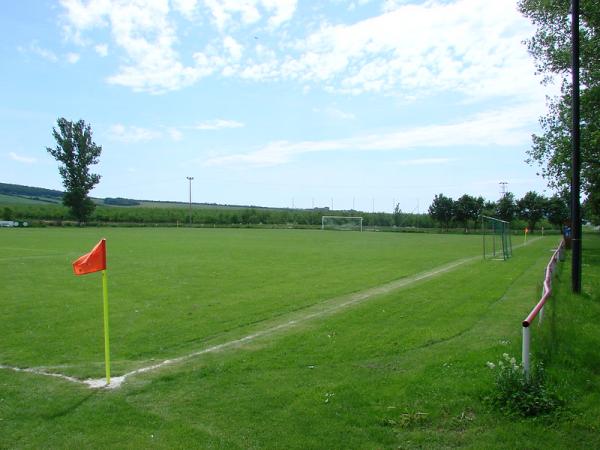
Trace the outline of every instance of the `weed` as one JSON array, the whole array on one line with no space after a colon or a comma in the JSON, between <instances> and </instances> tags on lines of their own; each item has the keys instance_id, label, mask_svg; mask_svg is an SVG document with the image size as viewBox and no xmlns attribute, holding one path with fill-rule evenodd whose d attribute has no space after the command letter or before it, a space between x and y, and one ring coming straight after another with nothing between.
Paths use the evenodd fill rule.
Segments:
<instances>
[{"instance_id":1,"label":"weed","mask_svg":"<svg viewBox=\"0 0 600 450\"><path fill-rule=\"evenodd\" d=\"M556 410L561 406L562 402L554 390L548 385L542 361L534 364L529 376L525 375L523 367L517 363L515 358L503 353L503 359L496 364L488 361L487 366L493 370L497 370L494 393L488 399L492 404L508 414L514 414L526 417L538 416L550 413Z\"/></svg>"}]
</instances>

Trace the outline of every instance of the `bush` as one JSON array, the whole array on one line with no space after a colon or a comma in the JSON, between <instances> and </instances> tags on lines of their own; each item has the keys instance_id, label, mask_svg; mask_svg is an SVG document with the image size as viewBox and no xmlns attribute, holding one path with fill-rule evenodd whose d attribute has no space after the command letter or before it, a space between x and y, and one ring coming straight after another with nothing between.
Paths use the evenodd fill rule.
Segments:
<instances>
[{"instance_id":1,"label":"bush","mask_svg":"<svg viewBox=\"0 0 600 450\"><path fill-rule=\"evenodd\" d=\"M544 368L541 362L534 364L528 378L524 372L523 367L516 363L515 358L503 353L503 359L496 364L488 361L487 366L493 370L497 370L494 393L489 398L490 402L504 412L510 414L515 414L525 417L537 416L551 413L560 407L562 403L557 394L548 387Z\"/></svg>"}]
</instances>

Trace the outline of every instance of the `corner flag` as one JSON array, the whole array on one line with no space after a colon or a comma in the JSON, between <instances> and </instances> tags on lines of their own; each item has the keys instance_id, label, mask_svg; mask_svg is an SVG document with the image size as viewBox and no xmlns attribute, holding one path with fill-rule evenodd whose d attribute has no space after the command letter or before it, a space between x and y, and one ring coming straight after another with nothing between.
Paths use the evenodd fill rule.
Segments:
<instances>
[{"instance_id":1,"label":"corner flag","mask_svg":"<svg viewBox=\"0 0 600 450\"><path fill-rule=\"evenodd\" d=\"M107 385L110 384L110 362L109 339L108 304L107 282L106 263L106 239L102 239L90 252L82 256L72 263L75 275L82 275L102 271L103 301L104 321L105 359L106 379Z\"/></svg>"},{"instance_id":2,"label":"corner flag","mask_svg":"<svg viewBox=\"0 0 600 450\"><path fill-rule=\"evenodd\" d=\"M81 275L106 270L106 240L102 239L90 252L77 259L73 264L73 270L76 275Z\"/></svg>"}]
</instances>

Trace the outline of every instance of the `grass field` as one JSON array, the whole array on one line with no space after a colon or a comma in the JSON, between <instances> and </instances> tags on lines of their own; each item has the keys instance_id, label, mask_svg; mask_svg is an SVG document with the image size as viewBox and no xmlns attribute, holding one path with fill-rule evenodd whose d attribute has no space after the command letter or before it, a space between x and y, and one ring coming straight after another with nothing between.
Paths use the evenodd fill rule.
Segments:
<instances>
[{"instance_id":1,"label":"grass field","mask_svg":"<svg viewBox=\"0 0 600 450\"><path fill-rule=\"evenodd\" d=\"M107 237L114 376L169 358L174 358L297 321L261 337L130 378L117 390L91 390L85 386L34 374L0 370L0 448L189 448L377 448L464 447L591 448L599 446L598 335L588 326L585 336L570 336L570 343L585 341L587 352L580 360L568 359L565 345L551 346L557 333L534 332L534 349L552 348L550 374L556 379L575 379L558 387L569 400L564 414L542 419L510 419L491 409L483 400L492 387L493 377L484 362L496 360L505 352L518 356L520 349L520 322L539 296L542 272L557 237L540 239L514 251L514 258L506 262L481 260L481 236L325 232L293 230L156 229L58 229L0 230L1 341L0 364L19 367L40 367L79 378L103 376L102 312L99 274L74 277L69 263L88 250L102 237ZM584 270L596 275L585 278L586 320L600 318L597 293L600 240L595 235L586 241ZM577 304L563 289L562 314L581 321ZM418 280L419 275L458 261L463 263L438 275ZM371 297L350 306L333 310L334 306L367 291ZM397 280L413 280L398 289L376 290Z\"/></svg>"}]
</instances>

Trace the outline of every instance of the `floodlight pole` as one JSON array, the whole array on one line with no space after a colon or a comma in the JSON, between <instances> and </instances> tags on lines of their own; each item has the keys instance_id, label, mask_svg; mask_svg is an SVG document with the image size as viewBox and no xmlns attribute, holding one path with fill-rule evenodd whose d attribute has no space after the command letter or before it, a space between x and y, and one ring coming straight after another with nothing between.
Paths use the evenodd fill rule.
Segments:
<instances>
[{"instance_id":1,"label":"floodlight pole","mask_svg":"<svg viewBox=\"0 0 600 450\"><path fill-rule=\"evenodd\" d=\"M581 293L581 238L582 232L580 202L580 172L581 168L580 155L580 101L579 68L580 64L579 59L579 15L580 11L579 0L572 0L571 6L572 60L572 167L571 193L572 243L572 291L575 293Z\"/></svg>"},{"instance_id":2,"label":"floodlight pole","mask_svg":"<svg viewBox=\"0 0 600 450\"><path fill-rule=\"evenodd\" d=\"M190 226L192 223L192 195L191 197L192 192L191 187L191 183L194 178L195 177L189 177L189 176L185 178L187 178L189 182L189 220Z\"/></svg>"}]
</instances>

